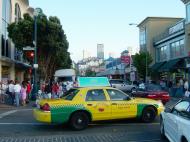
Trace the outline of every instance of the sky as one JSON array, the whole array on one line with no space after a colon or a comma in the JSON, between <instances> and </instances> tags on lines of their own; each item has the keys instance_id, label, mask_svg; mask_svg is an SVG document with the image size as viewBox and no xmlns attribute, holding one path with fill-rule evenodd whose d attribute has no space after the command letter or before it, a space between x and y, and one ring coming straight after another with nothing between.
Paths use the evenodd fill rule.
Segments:
<instances>
[{"instance_id":1,"label":"sky","mask_svg":"<svg viewBox=\"0 0 190 142\"><path fill-rule=\"evenodd\" d=\"M185 17L185 5L179 0L29 0L30 6L34 8L38 7L42 8L43 12L48 16L56 16L60 19L69 42L69 51L71 54L71 58L76 62L83 58L83 51L85 51L85 57L88 56L94 57L97 56L97 44L104 44L105 58L108 58L110 53L115 57L119 57L121 52L125 50L129 47L133 49L133 52L138 51L139 47L139 29L135 25L131 26L128 24L133 23L138 24L147 17Z\"/></svg>"}]
</instances>

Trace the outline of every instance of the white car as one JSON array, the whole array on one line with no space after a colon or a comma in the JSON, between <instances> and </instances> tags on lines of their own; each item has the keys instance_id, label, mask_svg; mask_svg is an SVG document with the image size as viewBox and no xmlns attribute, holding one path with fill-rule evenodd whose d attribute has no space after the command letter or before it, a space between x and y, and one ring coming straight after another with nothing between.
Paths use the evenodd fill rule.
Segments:
<instances>
[{"instance_id":1,"label":"white car","mask_svg":"<svg viewBox=\"0 0 190 142\"><path fill-rule=\"evenodd\" d=\"M116 88L122 91L127 92L131 92L136 89L136 86L132 84L128 83L130 82L125 82L124 80L118 79L113 79L109 80L110 83L113 88Z\"/></svg>"},{"instance_id":2,"label":"white car","mask_svg":"<svg viewBox=\"0 0 190 142\"><path fill-rule=\"evenodd\" d=\"M164 112L161 113L160 122L160 130L162 138L163 138L167 137L170 142L190 142L190 98L186 98L181 100L177 103L171 108L166 108Z\"/></svg>"}]
</instances>

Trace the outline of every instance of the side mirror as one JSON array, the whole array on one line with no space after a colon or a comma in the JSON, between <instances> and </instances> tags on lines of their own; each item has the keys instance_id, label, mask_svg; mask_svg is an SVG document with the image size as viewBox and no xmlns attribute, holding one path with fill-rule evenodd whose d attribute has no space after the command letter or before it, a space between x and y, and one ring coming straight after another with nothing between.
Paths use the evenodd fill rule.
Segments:
<instances>
[{"instance_id":1,"label":"side mirror","mask_svg":"<svg viewBox=\"0 0 190 142\"><path fill-rule=\"evenodd\" d=\"M172 109L167 107L166 107L164 111L164 112L169 113L171 113Z\"/></svg>"},{"instance_id":2,"label":"side mirror","mask_svg":"<svg viewBox=\"0 0 190 142\"><path fill-rule=\"evenodd\" d=\"M128 101L132 99L128 96L125 96L127 97L123 99L126 100Z\"/></svg>"},{"instance_id":3,"label":"side mirror","mask_svg":"<svg viewBox=\"0 0 190 142\"><path fill-rule=\"evenodd\" d=\"M137 91L137 89L132 89L132 92L130 93L136 93Z\"/></svg>"}]
</instances>

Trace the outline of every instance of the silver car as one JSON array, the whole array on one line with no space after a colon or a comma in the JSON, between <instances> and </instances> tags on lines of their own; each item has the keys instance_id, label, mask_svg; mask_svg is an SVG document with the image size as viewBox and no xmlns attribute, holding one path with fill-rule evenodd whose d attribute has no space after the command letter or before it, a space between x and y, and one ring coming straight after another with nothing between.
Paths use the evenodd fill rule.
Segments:
<instances>
[{"instance_id":1,"label":"silver car","mask_svg":"<svg viewBox=\"0 0 190 142\"><path fill-rule=\"evenodd\" d=\"M128 82L123 81L125 80L117 79L112 79L109 81L112 87L115 88L116 88L122 91L127 92L131 92L137 88L137 86L132 84Z\"/></svg>"}]
</instances>

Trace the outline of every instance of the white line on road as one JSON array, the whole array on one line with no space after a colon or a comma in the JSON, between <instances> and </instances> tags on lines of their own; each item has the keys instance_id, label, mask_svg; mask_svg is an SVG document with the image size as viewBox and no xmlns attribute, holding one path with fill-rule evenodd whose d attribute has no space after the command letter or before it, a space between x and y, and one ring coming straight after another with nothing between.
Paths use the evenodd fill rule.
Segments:
<instances>
[{"instance_id":1,"label":"white line on road","mask_svg":"<svg viewBox=\"0 0 190 142\"><path fill-rule=\"evenodd\" d=\"M12 111L8 111L4 113L0 114L0 119L4 117L17 112L19 110L10 110Z\"/></svg>"},{"instance_id":2,"label":"white line on road","mask_svg":"<svg viewBox=\"0 0 190 142\"><path fill-rule=\"evenodd\" d=\"M149 140L144 140L138 141L140 140L136 141L127 141L130 142L153 142L160 141L160 139L153 139Z\"/></svg>"},{"instance_id":3,"label":"white line on road","mask_svg":"<svg viewBox=\"0 0 190 142\"><path fill-rule=\"evenodd\" d=\"M51 124L39 123L0 123L0 125L37 125L35 126L42 125L49 125ZM50 125L54 125L56 124L52 124Z\"/></svg>"},{"instance_id":4,"label":"white line on road","mask_svg":"<svg viewBox=\"0 0 190 142\"><path fill-rule=\"evenodd\" d=\"M124 123L119 123L113 124L115 123L109 124L103 123L105 124L90 124L88 125L95 126L107 125L118 126L131 126L136 125L134 126L138 125L142 125L140 126L147 125L145 126L150 125L158 125L161 123L147 123L149 124L145 123L129 123L131 124L127 123L128 124Z\"/></svg>"},{"instance_id":5,"label":"white line on road","mask_svg":"<svg viewBox=\"0 0 190 142\"><path fill-rule=\"evenodd\" d=\"M136 124L138 123L135 123L131 124L88 124L91 126L109 126L107 125L116 126L131 126L136 125L134 126L139 125L143 126L152 125L159 125L159 123L154 123L146 124L148 123L144 124L146 123L140 123ZM41 123L21 123L17 122L19 123L0 123L0 125L38 125L36 126L42 125L46 125L44 126L49 125L58 125L56 124Z\"/></svg>"}]
</instances>

